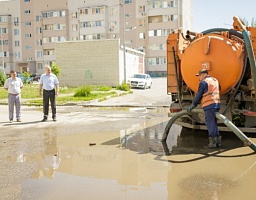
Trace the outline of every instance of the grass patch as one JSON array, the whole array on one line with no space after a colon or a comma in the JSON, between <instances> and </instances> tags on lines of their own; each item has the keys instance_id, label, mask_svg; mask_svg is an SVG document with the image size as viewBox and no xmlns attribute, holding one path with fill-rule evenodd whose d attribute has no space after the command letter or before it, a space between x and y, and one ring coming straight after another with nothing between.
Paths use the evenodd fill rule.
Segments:
<instances>
[{"instance_id":1,"label":"grass patch","mask_svg":"<svg viewBox=\"0 0 256 200\"><path fill-rule=\"evenodd\" d=\"M106 100L108 96L113 97L117 97L118 95L115 91L113 91L113 88L109 86L96 86L90 85L88 86L84 86L77 88L71 87L73 88L65 87L60 87L60 91L59 94L60 94L56 99L56 103L59 105L69 103L76 103L80 101L90 101L96 99L98 99L98 101L102 101ZM28 104L28 105L41 106L43 102L42 97L39 97L39 85L37 84L24 84L24 86L21 92L22 98L22 102ZM8 92L2 87L0 87L0 99L6 99L7 101L8 96ZM132 92L127 84L123 84L118 87L114 89L117 89L125 91L130 91L127 93L132 93ZM120 95L123 95L122 92Z\"/></svg>"},{"instance_id":2,"label":"grass patch","mask_svg":"<svg viewBox=\"0 0 256 200\"><path fill-rule=\"evenodd\" d=\"M103 100L101 99L106 99L108 95L109 96L115 96L117 95L116 92L109 92L105 93L93 93L88 96L81 97L67 96L57 97L56 100L57 105L62 105L68 103L74 103L86 101L90 101L96 99L100 99L101 102ZM31 100L27 101L28 105L42 106L43 102L43 100L42 99L39 99L35 100Z\"/></svg>"}]
</instances>

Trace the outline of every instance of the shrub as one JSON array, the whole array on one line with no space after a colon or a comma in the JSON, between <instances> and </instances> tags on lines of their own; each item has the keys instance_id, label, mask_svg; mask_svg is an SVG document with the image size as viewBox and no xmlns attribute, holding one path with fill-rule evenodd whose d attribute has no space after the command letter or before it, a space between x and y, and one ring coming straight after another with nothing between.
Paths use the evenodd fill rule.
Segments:
<instances>
[{"instance_id":1,"label":"shrub","mask_svg":"<svg viewBox=\"0 0 256 200\"><path fill-rule=\"evenodd\" d=\"M56 63L52 63L51 66L51 72L57 76L58 77L60 75L61 71L58 64Z\"/></svg>"},{"instance_id":2,"label":"shrub","mask_svg":"<svg viewBox=\"0 0 256 200\"><path fill-rule=\"evenodd\" d=\"M7 78L6 75L1 72L0 73L0 86L2 87L4 84Z\"/></svg>"},{"instance_id":3,"label":"shrub","mask_svg":"<svg viewBox=\"0 0 256 200\"><path fill-rule=\"evenodd\" d=\"M74 96L75 97L87 97L91 95L91 91L90 87L87 86L83 86L83 87L78 88L75 93Z\"/></svg>"},{"instance_id":4,"label":"shrub","mask_svg":"<svg viewBox=\"0 0 256 200\"><path fill-rule=\"evenodd\" d=\"M130 85L126 83L123 82L122 84L117 86L116 89L124 91L129 91L130 89Z\"/></svg>"},{"instance_id":5,"label":"shrub","mask_svg":"<svg viewBox=\"0 0 256 200\"><path fill-rule=\"evenodd\" d=\"M97 90L100 91L110 91L112 88L109 86L99 86Z\"/></svg>"}]
</instances>

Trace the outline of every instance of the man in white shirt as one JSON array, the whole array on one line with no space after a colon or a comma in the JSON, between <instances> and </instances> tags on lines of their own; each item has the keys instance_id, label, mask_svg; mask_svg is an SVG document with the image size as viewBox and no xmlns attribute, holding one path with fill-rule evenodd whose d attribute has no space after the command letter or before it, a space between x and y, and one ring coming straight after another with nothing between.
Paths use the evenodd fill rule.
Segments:
<instances>
[{"instance_id":1,"label":"man in white shirt","mask_svg":"<svg viewBox=\"0 0 256 200\"><path fill-rule=\"evenodd\" d=\"M8 92L8 97L9 115L9 119L11 123L13 122L14 106L15 104L16 112L16 116L17 122L21 122L21 114L20 110L21 106L21 90L23 87L23 83L21 79L17 77L17 74L14 70L10 72L11 77L6 80L4 86L4 87Z\"/></svg>"},{"instance_id":2,"label":"man in white shirt","mask_svg":"<svg viewBox=\"0 0 256 200\"><path fill-rule=\"evenodd\" d=\"M56 103L55 96L58 96L59 88L59 82L55 74L51 73L51 67L47 65L46 65L45 69L45 73L41 75L41 77L39 83L39 96L42 96L42 87L43 89L43 110L44 114L42 122L43 122L47 121L48 117L49 107L49 99L51 103L52 114L52 117L53 121L57 121L56 116Z\"/></svg>"}]
</instances>

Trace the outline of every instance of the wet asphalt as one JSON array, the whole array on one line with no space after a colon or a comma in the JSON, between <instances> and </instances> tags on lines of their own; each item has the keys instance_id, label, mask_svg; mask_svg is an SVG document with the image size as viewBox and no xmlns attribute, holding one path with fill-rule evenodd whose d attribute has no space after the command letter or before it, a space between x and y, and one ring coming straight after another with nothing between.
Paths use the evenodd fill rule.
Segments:
<instances>
[{"instance_id":1,"label":"wet asphalt","mask_svg":"<svg viewBox=\"0 0 256 200\"><path fill-rule=\"evenodd\" d=\"M92 200L103 199L134 200L149 199L188 200L209 199L254 199L255 193L254 187L256 172L256 161L255 153L248 147L244 146L242 142L232 133L223 133L223 148L207 149L203 147L207 142L207 132L187 129L174 124L164 145L161 141L164 129L169 118L167 117L169 98L165 93L165 78L154 81L152 90L135 90L134 94L111 99L104 102L95 102L90 105L68 106L58 106L57 110L58 114L57 122L53 122L50 117L47 122L41 122L42 116L42 107L36 107L22 106L22 122L9 123L7 119L8 106L0 105L0 135L0 199L33 199L42 200L61 199L65 200L74 199L80 200L85 199ZM252 141L256 142L255 138L253 134L249 136Z\"/></svg>"}]
</instances>

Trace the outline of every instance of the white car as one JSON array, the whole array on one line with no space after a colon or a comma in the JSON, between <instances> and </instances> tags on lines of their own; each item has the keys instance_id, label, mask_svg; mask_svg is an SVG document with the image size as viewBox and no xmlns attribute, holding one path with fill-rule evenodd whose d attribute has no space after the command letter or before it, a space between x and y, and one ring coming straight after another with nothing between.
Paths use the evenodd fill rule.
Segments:
<instances>
[{"instance_id":1,"label":"white car","mask_svg":"<svg viewBox=\"0 0 256 200\"><path fill-rule=\"evenodd\" d=\"M151 75L145 74L141 74L137 73L139 74L135 74L130 78L129 78L127 82L130 86L132 89L133 87L140 88L144 88L142 89L151 88L152 86L152 80L150 76Z\"/></svg>"}]
</instances>

